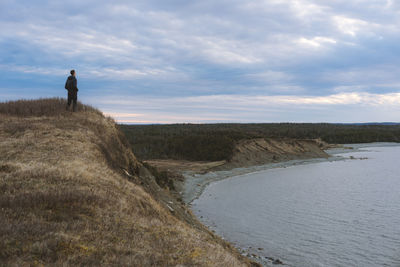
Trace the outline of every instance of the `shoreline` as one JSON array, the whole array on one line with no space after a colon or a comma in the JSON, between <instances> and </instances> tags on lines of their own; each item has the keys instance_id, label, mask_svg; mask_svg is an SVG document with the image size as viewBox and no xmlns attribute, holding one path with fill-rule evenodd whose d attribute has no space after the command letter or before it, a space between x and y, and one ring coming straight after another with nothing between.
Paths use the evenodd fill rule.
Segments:
<instances>
[{"instance_id":1,"label":"shoreline","mask_svg":"<svg viewBox=\"0 0 400 267\"><path fill-rule=\"evenodd\" d=\"M270 163L262 165L257 165L248 167L234 168L229 170L217 171L211 171L204 174L200 174L189 171L183 173L184 179L183 189L182 193L182 197L185 203L190 206L191 203L201 195L206 187L212 183L237 176L246 175L264 171L271 169L293 167L291 166L310 164L331 161L344 160L344 158L336 156L332 156L328 158L321 158L301 159L278 162L274 163Z\"/></svg>"},{"instance_id":2,"label":"shoreline","mask_svg":"<svg viewBox=\"0 0 400 267\"><path fill-rule=\"evenodd\" d=\"M199 197L200 197L208 185L232 177L249 175L272 169L292 167L299 165L303 165L326 162L330 162L346 160L363 160L368 158L358 157L347 157L343 154L366 151L370 148L381 147L391 147L400 146L400 143L389 143L385 142L379 143L346 144L339 148L328 149L324 151L329 154L330 157L326 158L316 158L301 160L294 160L249 167L243 168L236 168L231 170L225 171L212 172L211 175L205 174L185 174L185 182L188 178L194 180L200 184L195 190L186 195L184 199L190 201L186 203L191 210L192 208L191 203ZM219 232L217 231L216 227L205 223L195 212L192 213L199 219L201 223L207 227L217 235L231 243L242 255L264 266L287 265L281 259L269 256L265 257L259 254L260 250L264 250L263 248L253 247L244 247L235 242L230 241ZM190 185L186 184L187 188L186 189L190 190Z\"/></svg>"},{"instance_id":3,"label":"shoreline","mask_svg":"<svg viewBox=\"0 0 400 267\"><path fill-rule=\"evenodd\" d=\"M324 150L329 156L328 158L319 158L297 159L277 162L245 167L234 168L227 170L211 171L204 173L200 173L193 171L186 171L182 173L184 180L181 190L182 199L188 206L203 193L205 188L212 183L236 176L245 175L265 171L271 169L293 167L293 166L325 162L330 162L349 159L342 156L337 156L340 154L344 154L352 152L356 152L363 148L391 146L400 146L400 143L386 142L376 142L374 143L346 144L338 148L332 148Z\"/></svg>"}]
</instances>

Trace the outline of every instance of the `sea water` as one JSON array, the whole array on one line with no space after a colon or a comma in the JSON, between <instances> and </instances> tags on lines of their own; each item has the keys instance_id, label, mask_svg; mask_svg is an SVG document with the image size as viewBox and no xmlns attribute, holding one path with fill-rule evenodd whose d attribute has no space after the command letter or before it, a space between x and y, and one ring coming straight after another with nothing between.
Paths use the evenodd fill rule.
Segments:
<instances>
[{"instance_id":1,"label":"sea water","mask_svg":"<svg viewBox=\"0 0 400 267\"><path fill-rule=\"evenodd\" d=\"M192 202L192 209L203 222L223 237L248 253L255 254L261 259L278 258L288 266L400 266L400 146L362 148L355 152L341 154L346 159L341 161L324 162L273 169L234 177L212 183L206 188L200 197ZM264 265L269 265L268 260L263 260Z\"/></svg>"}]
</instances>

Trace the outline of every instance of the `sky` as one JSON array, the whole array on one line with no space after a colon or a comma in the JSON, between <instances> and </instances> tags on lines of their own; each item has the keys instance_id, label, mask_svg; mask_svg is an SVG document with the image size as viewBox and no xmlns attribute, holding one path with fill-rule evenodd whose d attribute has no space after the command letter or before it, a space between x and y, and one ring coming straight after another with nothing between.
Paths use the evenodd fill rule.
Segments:
<instances>
[{"instance_id":1,"label":"sky","mask_svg":"<svg viewBox=\"0 0 400 267\"><path fill-rule=\"evenodd\" d=\"M71 69L76 69L79 89L78 100L98 108L121 123L146 123L295 122L399 122L400 107L400 0L338 0L324 1L302 0L203 0L199 1L181 0L84 0L59 1L55 0L0 0L0 101L54 97L66 97L65 81Z\"/></svg>"}]
</instances>

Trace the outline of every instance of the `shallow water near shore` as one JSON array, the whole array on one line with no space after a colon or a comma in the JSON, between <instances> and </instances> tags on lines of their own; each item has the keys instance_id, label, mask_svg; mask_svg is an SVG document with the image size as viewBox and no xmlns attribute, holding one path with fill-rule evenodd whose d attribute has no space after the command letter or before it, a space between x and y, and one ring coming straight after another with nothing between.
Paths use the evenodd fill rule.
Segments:
<instances>
[{"instance_id":1,"label":"shallow water near shore","mask_svg":"<svg viewBox=\"0 0 400 267\"><path fill-rule=\"evenodd\" d=\"M400 166L398 162L400 155L400 146L386 146L373 144L377 147L359 145L355 151L336 155L346 158L341 160L314 162L302 165L294 165L284 168L273 168L210 183L199 197L192 202L192 209L202 222L245 252L259 256L265 265L273 265L266 258L278 258L288 266L400 266Z\"/></svg>"},{"instance_id":2,"label":"shallow water near shore","mask_svg":"<svg viewBox=\"0 0 400 267\"><path fill-rule=\"evenodd\" d=\"M183 173L185 180L184 189L182 193L183 199L185 203L190 204L194 200L198 198L203 192L206 187L211 183L233 177L247 174L254 173L276 168L286 168L291 166L300 165L310 164L320 162L343 160L344 158L333 154L330 158L317 158L303 159L293 160L281 162L271 163L263 165L259 165L248 167L236 168L231 170L221 171L213 171L202 174L200 174L191 171ZM334 152L337 154L335 150Z\"/></svg>"}]
</instances>

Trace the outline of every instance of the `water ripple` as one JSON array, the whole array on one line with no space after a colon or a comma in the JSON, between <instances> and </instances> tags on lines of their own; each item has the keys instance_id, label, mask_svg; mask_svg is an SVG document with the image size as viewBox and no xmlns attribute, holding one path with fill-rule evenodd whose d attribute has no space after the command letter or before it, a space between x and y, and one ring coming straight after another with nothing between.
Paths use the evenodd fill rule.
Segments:
<instances>
[{"instance_id":1,"label":"water ripple","mask_svg":"<svg viewBox=\"0 0 400 267\"><path fill-rule=\"evenodd\" d=\"M221 235L243 248L260 247L265 249L257 252L260 256L279 258L289 266L366 266L400 266L400 196L398 192L400 186L398 158L400 157L400 147L377 147L372 150L346 154L355 158L368 157L368 160L353 160L326 162L304 165L299 165L283 169L272 169L248 175L235 177L213 184L205 189L204 193L191 204L195 212L206 224L211 225Z\"/></svg>"}]
</instances>

